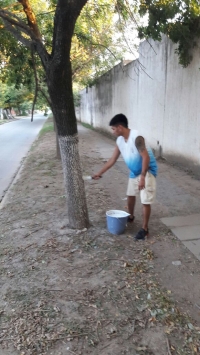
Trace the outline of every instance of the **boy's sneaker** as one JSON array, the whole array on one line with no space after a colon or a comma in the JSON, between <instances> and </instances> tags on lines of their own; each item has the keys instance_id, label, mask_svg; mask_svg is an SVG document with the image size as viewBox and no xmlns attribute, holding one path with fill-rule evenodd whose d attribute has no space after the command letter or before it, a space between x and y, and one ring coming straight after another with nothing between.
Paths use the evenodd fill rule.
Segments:
<instances>
[{"instance_id":1,"label":"boy's sneaker","mask_svg":"<svg viewBox=\"0 0 200 355\"><path fill-rule=\"evenodd\" d=\"M128 216L127 221L128 223L132 223L134 221L135 217L134 216L132 217Z\"/></svg>"},{"instance_id":2,"label":"boy's sneaker","mask_svg":"<svg viewBox=\"0 0 200 355\"><path fill-rule=\"evenodd\" d=\"M144 229L142 227L136 235L134 239L137 241L138 240L145 240L145 237L148 236L149 232L148 228L147 231Z\"/></svg>"}]
</instances>

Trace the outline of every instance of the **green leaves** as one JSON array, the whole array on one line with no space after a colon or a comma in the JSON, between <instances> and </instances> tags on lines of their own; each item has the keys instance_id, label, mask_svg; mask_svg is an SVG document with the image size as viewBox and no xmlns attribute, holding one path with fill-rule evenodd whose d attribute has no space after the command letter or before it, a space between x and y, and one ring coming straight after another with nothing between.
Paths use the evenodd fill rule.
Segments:
<instances>
[{"instance_id":1,"label":"green leaves","mask_svg":"<svg viewBox=\"0 0 200 355\"><path fill-rule=\"evenodd\" d=\"M100 1L88 2L83 9L80 16L77 21L76 24L74 36L72 41L71 54L73 73L73 81L82 85L89 85L95 82L96 78L110 69L115 63L121 59L123 51L122 46L118 46L115 40L115 35L117 31L116 21L114 21L115 5L109 0L98 0Z\"/></svg>"},{"instance_id":2,"label":"green leaves","mask_svg":"<svg viewBox=\"0 0 200 355\"><path fill-rule=\"evenodd\" d=\"M15 88L14 85L11 86L1 83L0 94L0 107L13 107L17 109L21 109L20 108L26 101L26 106L30 108L31 106L31 101L33 98L33 94L23 86L22 86L18 89Z\"/></svg>"},{"instance_id":3,"label":"green leaves","mask_svg":"<svg viewBox=\"0 0 200 355\"><path fill-rule=\"evenodd\" d=\"M96 0L92 2L88 1L82 11L76 23L75 32L72 40L71 49L71 58L73 74L73 82L79 85L88 85L95 81L97 77L101 75L113 67L123 56L126 46L120 33L123 29L123 25L119 26L119 22L116 19L117 12L124 20L128 18L128 12L126 7L126 3L122 0L117 0L116 4L109 0ZM15 83L17 88L21 84L31 87L34 80L32 70L33 67L30 55L30 50L25 47L17 40L11 34L5 27L3 21L0 31L0 53L1 51L0 61L5 63L1 69L0 78L9 83ZM52 51L52 44L54 17L57 1L47 1L31 0L30 2L36 17L38 26L42 35L43 43L50 54ZM27 23L25 14L21 5L11 0L5 0L1 2L0 9L9 7L9 11L15 16ZM44 72L38 60L36 60L39 77L44 77Z\"/></svg>"},{"instance_id":4,"label":"green leaves","mask_svg":"<svg viewBox=\"0 0 200 355\"><path fill-rule=\"evenodd\" d=\"M177 1L171 0L142 0L139 10L140 15L144 16L148 14L148 24L140 27L139 30L139 38L151 37L155 40L161 40L161 33L167 34L174 43L178 43L177 52L179 58L179 62L185 67L189 64L192 59L192 50L196 45L197 38L200 38L200 8L198 0L188 0L184 1L178 0Z\"/></svg>"}]
</instances>

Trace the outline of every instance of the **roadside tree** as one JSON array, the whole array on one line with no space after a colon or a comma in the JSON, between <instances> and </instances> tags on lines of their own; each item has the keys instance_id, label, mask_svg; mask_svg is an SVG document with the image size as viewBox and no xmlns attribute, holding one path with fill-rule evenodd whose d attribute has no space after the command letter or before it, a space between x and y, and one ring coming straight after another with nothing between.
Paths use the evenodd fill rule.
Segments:
<instances>
[{"instance_id":1,"label":"roadside tree","mask_svg":"<svg viewBox=\"0 0 200 355\"><path fill-rule=\"evenodd\" d=\"M8 111L10 114L13 108L18 115L22 114L26 110L30 110L32 105L33 96L34 96L26 87L22 85L18 88L17 89L14 85L10 85L3 83L0 80L0 107Z\"/></svg>"},{"instance_id":2,"label":"roadside tree","mask_svg":"<svg viewBox=\"0 0 200 355\"><path fill-rule=\"evenodd\" d=\"M24 54L24 66L20 64L22 70L29 71L32 66L36 83L36 91L40 85L40 79L36 70L37 54L41 62L41 76L47 87L49 100L56 123L61 154L67 199L69 226L77 228L83 228L89 225L84 186L79 158L77 125L73 99L72 78L80 78L80 71L83 78L91 69L91 75L99 68L98 74L103 72L108 65L113 65L109 58L112 51L107 48L112 39L109 31L112 27L112 17L107 9L114 13L116 9L111 1L101 0L93 2L93 8L88 1L88 6L83 10L88 0L52 0L46 1L30 0L2 0L0 7L0 36L3 40L7 37L7 45L3 47L3 54L11 64L20 57L19 53ZM30 65L27 65L27 47L31 52ZM89 57L91 53L95 53L93 62L89 63ZM81 11L85 12L85 20L80 17ZM86 28L89 21L91 30L89 34ZM24 80L30 80L31 76L24 75ZM93 29L91 25L95 17L96 21ZM14 75L19 78L20 74L19 70ZM109 27L105 20L108 16ZM104 29L100 36L100 27ZM82 52L80 43L84 44ZM17 47L13 37L17 40ZM80 61L81 56L85 61ZM47 16L43 14L45 9ZM99 43L100 37L103 42Z\"/></svg>"}]
</instances>

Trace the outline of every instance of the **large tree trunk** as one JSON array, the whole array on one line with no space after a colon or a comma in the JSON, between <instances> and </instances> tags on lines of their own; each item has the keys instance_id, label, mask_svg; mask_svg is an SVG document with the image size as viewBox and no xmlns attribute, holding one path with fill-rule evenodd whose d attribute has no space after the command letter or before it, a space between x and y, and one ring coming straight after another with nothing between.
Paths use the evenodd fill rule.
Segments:
<instances>
[{"instance_id":1,"label":"large tree trunk","mask_svg":"<svg viewBox=\"0 0 200 355\"><path fill-rule=\"evenodd\" d=\"M67 202L69 225L75 228L81 228L88 227L89 224L84 184L82 176L78 146L78 139L77 126L73 99L72 82L72 75L70 57L71 42L76 20L79 15L82 8L87 0L75 0L72 2L69 0L58 0L56 10L54 22L53 47L49 62L44 64L47 76L47 83L52 105L52 109L56 124L63 168Z\"/></svg>"},{"instance_id":2,"label":"large tree trunk","mask_svg":"<svg viewBox=\"0 0 200 355\"><path fill-rule=\"evenodd\" d=\"M82 176L79 154L78 147L78 134L71 136L72 135L64 136L59 136L59 142L64 175L66 192L67 198L68 216L70 225L77 228L81 228L88 227L88 217L86 201L85 195L84 182Z\"/></svg>"},{"instance_id":3,"label":"large tree trunk","mask_svg":"<svg viewBox=\"0 0 200 355\"><path fill-rule=\"evenodd\" d=\"M60 66L56 66L54 62L50 69L49 67L48 84L49 92L52 104L52 109L57 128L61 156L64 175L65 188L66 192L69 226L81 229L89 226L88 216L85 193L84 182L82 178L82 174L79 154L78 145L78 137L76 120L73 99L71 75L71 66L70 59L65 58L65 65Z\"/></svg>"}]
</instances>

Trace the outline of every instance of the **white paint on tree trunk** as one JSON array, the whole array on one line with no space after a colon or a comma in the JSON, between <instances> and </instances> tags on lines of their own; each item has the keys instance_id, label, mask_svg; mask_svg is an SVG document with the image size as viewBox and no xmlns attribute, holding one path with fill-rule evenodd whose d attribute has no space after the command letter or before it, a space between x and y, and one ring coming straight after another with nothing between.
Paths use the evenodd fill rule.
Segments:
<instances>
[{"instance_id":1,"label":"white paint on tree trunk","mask_svg":"<svg viewBox=\"0 0 200 355\"><path fill-rule=\"evenodd\" d=\"M87 209L85 193L84 182L82 178L82 174L78 146L78 134L71 136L58 136L59 142L62 162L67 201L69 224L72 227L81 229L88 226L89 223L88 218L88 213Z\"/></svg>"}]
</instances>

